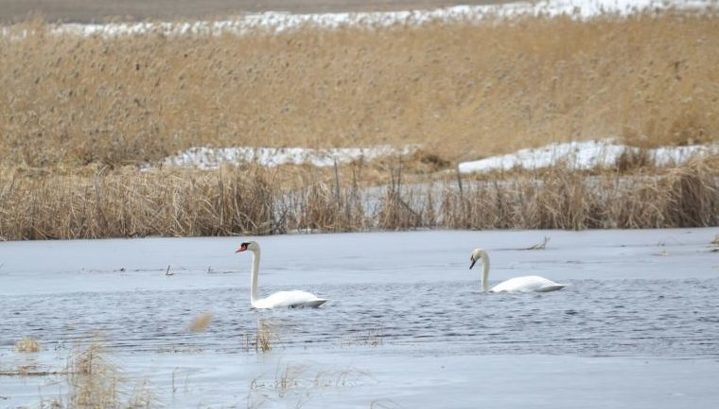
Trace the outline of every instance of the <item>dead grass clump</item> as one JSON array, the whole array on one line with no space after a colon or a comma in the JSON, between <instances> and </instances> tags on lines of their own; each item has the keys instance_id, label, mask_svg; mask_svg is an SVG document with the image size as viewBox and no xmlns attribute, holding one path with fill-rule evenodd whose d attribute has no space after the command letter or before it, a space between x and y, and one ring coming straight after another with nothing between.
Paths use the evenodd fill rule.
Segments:
<instances>
[{"instance_id":1,"label":"dead grass clump","mask_svg":"<svg viewBox=\"0 0 719 409\"><path fill-rule=\"evenodd\" d=\"M290 218L286 221L291 230L308 231L333 231L337 232L361 230L365 226L364 217L364 210L361 204L358 189L344 190L334 188L325 183L319 182L311 182L309 186L296 190L285 195L286 204L283 215Z\"/></svg>"},{"instance_id":2,"label":"dead grass clump","mask_svg":"<svg viewBox=\"0 0 719 409\"><path fill-rule=\"evenodd\" d=\"M690 227L713 226L719 224L719 169L709 161L699 161L694 163L660 172L655 175L636 174L624 176L611 172L589 175L563 168L557 168L547 171L516 174L504 180L479 181L464 187L463 192L447 187L443 193L439 224L452 228L486 229L490 228L557 229Z\"/></svg>"},{"instance_id":3,"label":"dead grass clump","mask_svg":"<svg viewBox=\"0 0 719 409\"><path fill-rule=\"evenodd\" d=\"M428 173L433 173L450 168L451 162L442 157L437 152L432 152L422 149L416 149L407 162L410 171L421 174Z\"/></svg>"},{"instance_id":4,"label":"dead grass clump","mask_svg":"<svg viewBox=\"0 0 719 409\"><path fill-rule=\"evenodd\" d=\"M719 185L716 174L710 171L704 162L698 161L688 165L672 170L667 176L661 187L662 191L658 192L662 197L668 224L677 227L699 227L717 225L719 221Z\"/></svg>"},{"instance_id":5,"label":"dead grass clump","mask_svg":"<svg viewBox=\"0 0 719 409\"><path fill-rule=\"evenodd\" d=\"M388 187L380 202L378 214L378 219L379 227L384 230L405 230L421 226L421 214L410 207L400 194L400 190L394 187Z\"/></svg>"},{"instance_id":6,"label":"dead grass clump","mask_svg":"<svg viewBox=\"0 0 719 409\"><path fill-rule=\"evenodd\" d=\"M69 358L66 371L68 383L70 387L66 403L63 407L63 401L55 401L58 408L109 409L136 408L151 408L154 398L149 385L145 382L137 385L131 390L127 390L127 381L122 377L120 369L107 358L101 344L94 342L86 348L76 352Z\"/></svg>"},{"instance_id":7,"label":"dead grass clump","mask_svg":"<svg viewBox=\"0 0 719 409\"><path fill-rule=\"evenodd\" d=\"M31 337L25 337L16 342L15 347L16 352L25 353L35 353L40 351L40 343L35 339Z\"/></svg>"},{"instance_id":8,"label":"dead grass clump","mask_svg":"<svg viewBox=\"0 0 719 409\"><path fill-rule=\"evenodd\" d=\"M362 202L362 193L359 180L364 164L360 161L347 167L351 175L351 179L348 183L341 178L339 166L335 164L331 177L316 170L312 170L301 174L302 178L299 184L295 181L289 191L282 189L278 200L279 224L284 225L286 229L298 231L312 231L339 232L363 230L367 228L367 223L365 209Z\"/></svg>"},{"instance_id":9,"label":"dead grass clump","mask_svg":"<svg viewBox=\"0 0 719 409\"><path fill-rule=\"evenodd\" d=\"M244 341L244 350L249 351L253 350L256 352L260 352L264 353L272 351L274 344L280 341L278 332L274 330L273 326L268 322L264 320L260 320L256 331L254 335L246 335Z\"/></svg>"},{"instance_id":10,"label":"dead grass clump","mask_svg":"<svg viewBox=\"0 0 719 409\"><path fill-rule=\"evenodd\" d=\"M654 165L653 160L646 149L629 147L625 149L617 159L616 162L615 167L619 172L624 173L644 168L648 168Z\"/></svg>"},{"instance_id":11,"label":"dead grass clump","mask_svg":"<svg viewBox=\"0 0 719 409\"><path fill-rule=\"evenodd\" d=\"M402 174L403 162L400 160L396 169L392 173L389 185L385 188L384 193L379 199L377 207L376 218L377 225L380 229L387 230L404 230L422 227L426 224L424 221L426 212L414 205L416 194L413 190L403 189L402 180ZM433 221L435 215L429 215L428 218ZM434 209L429 205L431 212ZM429 198L431 204L431 195Z\"/></svg>"},{"instance_id":12,"label":"dead grass clump","mask_svg":"<svg viewBox=\"0 0 719 409\"><path fill-rule=\"evenodd\" d=\"M536 227L542 229L549 229L553 228L579 230L597 226L593 212L597 207L593 200L593 191L589 189L585 182L585 176L577 172L572 172L563 168L554 168L541 178L541 187L535 190L534 198L530 200L531 205L527 207L529 211L533 211L536 222Z\"/></svg>"},{"instance_id":13,"label":"dead grass clump","mask_svg":"<svg viewBox=\"0 0 719 409\"><path fill-rule=\"evenodd\" d=\"M265 234L278 232L274 211L276 187L272 186L268 172L256 169L234 169L227 172L148 172L144 173L122 172L105 175L86 176L74 174L39 177L0 174L0 237L7 239L30 239L128 237L156 235L169 236L227 235L246 233Z\"/></svg>"},{"instance_id":14,"label":"dead grass clump","mask_svg":"<svg viewBox=\"0 0 719 409\"><path fill-rule=\"evenodd\" d=\"M118 369L106 359L102 352L102 347L95 343L85 349L74 354L68 362L68 382L70 386L70 392L68 398L68 407L75 408L120 408L119 391L120 377Z\"/></svg>"},{"instance_id":15,"label":"dead grass clump","mask_svg":"<svg viewBox=\"0 0 719 409\"><path fill-rule=\"evenodd\" d=\"M193 319L187 328L192 332L202 332L206 331L213 319L213 315L208 312L204 312Z\"/></svg>"}]
</instances>

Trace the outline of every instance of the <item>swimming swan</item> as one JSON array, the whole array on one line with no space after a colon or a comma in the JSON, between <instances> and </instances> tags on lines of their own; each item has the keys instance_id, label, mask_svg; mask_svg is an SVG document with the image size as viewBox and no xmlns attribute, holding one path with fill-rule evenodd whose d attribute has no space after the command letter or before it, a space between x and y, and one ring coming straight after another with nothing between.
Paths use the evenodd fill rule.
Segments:
<instances>
[{"instance_id":1,"label":"swimming swan","mask_svg":"<svg viewBox=\"0 0 719 409\"><path fill-rule=\"evenodd\" d=\"M489 289L488 279L489 271L489 258L487 252L478 247L471 254L470 259L471 263L469 268L472 269L477 260L481 260L483 265L482 280L482 290L486 292L546 292L560 290L566 286L563 284L559 284L545 278L538 276L525 276L517 277L504 281Z\"/></svg>"},{"instance_id":2,"label":"swimming swan","mask_svg":"<svg viewBox=\"0 0 719 409\"><path fill-rule=\"evenodd\" d=\"M258 276L260 260L260 247L258 243L254 241L242 243L235 253L247 251L252 251L251 292L251 304L253 308L263 309L279 307L300 308L309 307L316 308L325 303L327 299L322 299L308 292L298 290L288 291L279 291L265 298L259 298L258 291Z\"/></svg>"}]
</instances>

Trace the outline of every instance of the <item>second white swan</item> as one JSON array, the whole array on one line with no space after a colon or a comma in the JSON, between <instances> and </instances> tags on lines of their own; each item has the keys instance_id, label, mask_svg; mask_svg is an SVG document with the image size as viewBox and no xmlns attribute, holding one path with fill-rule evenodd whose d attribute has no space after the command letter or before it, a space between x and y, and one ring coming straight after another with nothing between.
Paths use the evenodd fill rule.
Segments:
<instances>
[{"instance_id":1,"label":"second white swan","mask_svg":"<svg viewBox=\"0 0 719 409\"><path fill-rule=\"evenodd\" d=\"M328 300L316 297L313 293L297 290L276 292L265 298L259 298L258 281L258 277L261 251L259 244L254 241L242 243L235 253L247 251L252 252L251 293L251 304L253 308L263 309L280 307L299 308L309 307L316 308L323 304Z\"/></svg>"},{"instance_id":2,"label":"second white swan","mask_svg":"<svg viewBox=\"0 0 719 409\"><path fill-rule=\"evenodd\" d=\"M489 289L488 277L489 275L489 257L486 251L480 248L476 248L471 254L470 259L471 263L469 268L471 269L479 259L482 261L483 269L481 281L483 291L496 292L548 292L562 289L566 285L557 283L543 277L537 276L525 276L517 277L504 281Z\"/></svg>"}]
</instances>

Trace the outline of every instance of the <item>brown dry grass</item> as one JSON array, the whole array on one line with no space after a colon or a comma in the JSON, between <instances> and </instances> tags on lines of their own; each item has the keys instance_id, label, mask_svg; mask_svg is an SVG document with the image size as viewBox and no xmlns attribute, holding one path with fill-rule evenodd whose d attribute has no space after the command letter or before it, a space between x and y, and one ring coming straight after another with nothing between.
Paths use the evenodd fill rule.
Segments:
<instances>
[{"instance_id":1,"label":"brown dry grass","mask_svg":"<svg viewBox=\"0 0 719 409\"><path fill-rule=\"evenodd\" d=\"M474 179L465 177L460 191L454 178L440 179L425 178L423 184L404 185L396 178L385 188L362 188L343 178L324 177L311 170L293 184L281 178L278 171L259 168L228 168L214 172L195 171L99 174L92 176L74 174L35 177L0 173L0 238L8 240L23 239L272 234L294 231L357 231L377 229L387 230L425 228L480 229L514 228L535 229L639 228L712 226L719 224L719 161L715 158L666 169L643 169L630 174L607 170L588 174L560 167L534 172L517 172Z\"/></svg>"},{"instance_id":2,"label":"brown dry grass","mask_svg":"<svg viewBox=\"0 0 719 409\"><path fill-rule=\"evenodd\" d=\"M31 337L25 337L16 342L15 347L16 352L27 353L35 353L40 351L40 343L35 339Z\"/></svg>"},{"instance_id":3,"label":"brown dry grass","mask_svg":"<svg viewBox=\"0 0 719 409\"><path fill-rule=\"evenodd\" d=\"M21 239L127 237L158 235L168 236L229 235L243 232L274 233L272 188L261 169L246 173L238 170L231 173L180 172L140 174L133 172L91 176L76 175L24 176L14 173L0 177L0 237L7 239Z\"/></svg>"},{"instance_id":4,"label":"brown dry grass","mask_svg":"<svg viewBox=\"0 0 719 409\"><path fill-rule=\"evenodd\" d=\"M639 147L713 141L719 133L719 16L668 12L656 17L641 15L626 19L602 18L582 23L566 18L529 18L510 23L401 25L377 30L354 28L326 30L307 27L288 34L208 37L168 37L153 35L108 39L48 35L46 25L35 20L15 27L33 32L21 41L0 37L0 202L0 239L22 239L269 234L291 231L353 231L374 229L451 228L561 228L706 226L717 224L717 162L709 160L667 169L651 169L645 151L623 155L615 167L588 175L559 167L545 171L464 177L465 188L457 189L447 172L456 162L560 140L618 136ZM419 143L423 149L410 157L354 164L336 169L229 167L212 172L164 169L140 173L136 166L196 145L305 146L309 147L377 145ZM386 183L379 194L367 194L369 184ZM413 188L412 183L430 184L432 188Z\"/></svg>"},{"instance_id":5,"label":"brown dry grass","mask_svg":"<svg viewBox=\"0 0 719 409\"><path fill-rule=\"evenodd\" d=\"M153 395L146 384L137 385L132 391L125 391L127 381L121 374L121 370L108 359L101 344L96 342L72 355L68 363L67 373L70 389L67 399L66 407L71 408L96 409L118 408L150 408L153 403Z\"/></svg>"},{"instance_id":6,"label":"brown dry grass","mask_svg":"<svg viewBox=\"0 0 719 409\"><path fill-rule=\"evenodd\" d=\"M247 334L244 338L244 344L243 349L248 352L252 350L259 352L266 353L272 351L274 345L280 342L279 332L274 327L271 322L264 320L259 320L257 326L257 330L253 335Z\"/></svg>"},{"instance_id":7,"label":"brown dry grass","mask_svg":"<svg viewBox=\"0 0 719 409\"><path fill-rule=\"evenodd\" d=\"M714 226L719 224L719 170L716 161L696 161L687 165L662 171L621 176L617 173L606 172L591 176L560 168L555 168L537 173L529 173L501 181L494 180L479 183L461 193L450 189L443 196L440 212L445 228L480 228L566 229L690 227Z\"/></svg>"},{"instance_id":8,"label":"brown dry grass","mask_svg":"<svg viewBox=\"0 0 719 409\"><path fill-rule=\"evenodd\" d=\"M658 17L642 15L626 19L602 18L583 23L566 18L531 18L512 23L475 25L434 23L418 27L400 26L378 30L351 28L332 31L307 27L289 34L175 38L153 35L110 39L47 35L42 23L33 22L18 26L37 30L23 41L0 38L0 135L0 153L4 166L61 167L100 163L112 166L154 160L194 145L351 146L385 143L400 145L418 143L442 160L470 159L560 140L618 136L641 146L707 141L719 134L719 47L719 26L716 15L698 16L668 12Z\"/></svg>"},{"instance_id":9,"label":"brown dry grass","mask_svg":"<svg viewBox=\"0 0 719 409\"><path fill-rule=\"evenodd\" d=\"M66 378L69 388L66 395L41 401L38 407L86 409L150 408L153 404L153 396L146 383L140 384L131 391L126 388L127 380L122 377L120 369L107 358L100 343L94 342L86 347L76 351L68 359L67 366L62 370L47 370L35 365L22 366L14 370L0 371L0 376L61 376Z\"/></svg>"},{"instance_id":10,"label":"brown dry grass","mask_svg":"<svg viewBox=\"0 0 719 409\"><path fill-rule=\"evenodd\" d=\"M119 407L119 392L120 376L117 368L103 356L101 344L92 344L88 348L73 354L68 363L68 382L71 386L67 406L75 408L110 408Z\"/></svg>"},{"instance_id":11,"label":"brown dry grass","mask_svg":"<svg viewBox=\"0 0 719 409\"><path fill-rule=\"evenodd\" d=\"M213 319L213 315L209 312L205 312L200 314L192 320L188 327L191 332L202 332L206 331Z\"/></svg>"}]
</instances>

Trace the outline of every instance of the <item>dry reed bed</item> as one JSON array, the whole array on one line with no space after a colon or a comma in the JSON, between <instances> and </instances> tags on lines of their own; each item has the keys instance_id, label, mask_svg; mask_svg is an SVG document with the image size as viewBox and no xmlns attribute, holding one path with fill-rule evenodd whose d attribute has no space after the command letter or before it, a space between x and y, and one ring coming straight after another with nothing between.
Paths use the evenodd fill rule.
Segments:
<instances>
[{"instance_id":1,"label":"dry reed bed","mask_svg":"<svg viewBox=\"0 0 719 409\"><path fill-rule=\"evenodd\" d=\"M373 30L354 28L326 30L307 27L288 34L205 37L147 35L111 39L49 35L41 22L28 22L17 29L33 26L36 33L21 41L0 37L0 160L5 166L62 167L99 163L115 166L158 159L195 145L345 146L418 143L446 160L472 159L554 141L616 136L643 146L707 141L719 135L719 16L667 12L658 17L642 15L626 19L600 18L584 23L566 18L528 18L512 23L474 25L437 23L416 27L402 26Z\"/></svg>"},{"instance_id":2,"label":"dry reed bed","mask_svg":"<svg viewBox=\"0 0 719 409\"><path fill-rule=\"evenodd\" d=\"M308 170L307 180L299 180L294 187L282 182L278 172L259 168L231 168L210 172L203 171L124 173L90 176L75 175L34 177L15 174L0 174L0 238L8 240L23 239L125 237L146 236L192 236L284 233L292 231L349 231L427 228L476 229L514 228L529 229L641 228L713 226L719 224L719 167L716 160L695 162L677 168L625 175L607 171L591 176L561 168L537 172L527 172L471 183L466 180L461 191L451 179L404 187L398 177L382 188L364 188L348 177L325 180Z\"/></svg>"},{"instance_id":3,"label":"dry reed bed","mask_svg":"<svg viewBox=\"0 0 719 409\"><path fill-rule=\"evenodd\" d=\"M19 377L36 376L43 377L61 377L67 381L68 388L66 394L61 387L58 397L43 398L37 406L43 408L53 408L57 409L68 408L99 409L146 408L153 406L154 397L145 382L132 387L116 365L107 358L103 346L95 341L85 347L75 351L68 357L66 366L62 369L49 369L39 365L35 362L29 365L24 365L14 369L0 370L0 376Z\"/></svg>"}]
</instances>

